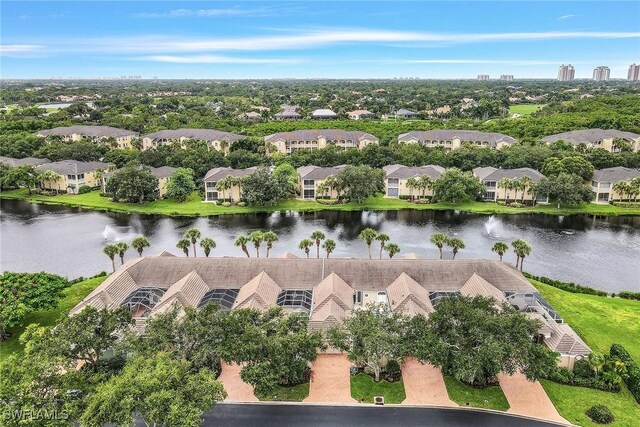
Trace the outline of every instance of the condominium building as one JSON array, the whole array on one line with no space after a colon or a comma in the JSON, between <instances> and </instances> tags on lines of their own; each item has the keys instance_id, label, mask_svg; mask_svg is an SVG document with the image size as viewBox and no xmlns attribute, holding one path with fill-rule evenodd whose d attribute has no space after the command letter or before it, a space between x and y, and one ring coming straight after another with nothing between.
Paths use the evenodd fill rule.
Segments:
<instances>
[{"instance_id":1,"label":"condominium building","mask_svg":"<svg viewBox=\"0 0 640 427\"><path fill-rule=\"evenodd\" d=\"M627 77L627 81L640 81L640 65L634 63L629 66Z\"/></svg>"},{"instance_id":2,"label":"condominium building","mask_svg":"<svg viewBox=\"0 0 640 427\"><path fill-rule=\"evenodd\" d=\"M338 195L336 189L331 186L327 180L331 177L337 176L340 171L346 168L346 164L333 167L321 167L310 165L308 166L303 166L297 169L299 177L299 198L308 200L323 197L321 198L337 199Z\"/></svg>"},{"instance_id":3,"label":"condominium building","mask_svg":"<svg viewBox=\"0 0 640 427\"><path fill-rule=\"evenodd\" d=\"M435 165L412 167L396 164L383 167L385 174L385 197L394 198L409 198L430 197L434 195L431 187L426 185L425 180L421 181L422 177L427 177L432 182L436 180L445 170L443 167Z\"/></svg>"},{"instance_id":4,"label":"condominium building","mask_svg":"<svg viewBox=\"0 0 640 427\"><path fill-rule=\"evenodd\" d=\"M606 66L597 66L593 71L593 80L596 81L608 81L610 77L610 68Z\"/></svg>"},{"instance_id":5,"label":"condominium building","mask_svg":"<svg viewBox=\"0 0 640 427\"><path fill-rule=\"evenodd\" d=\"M514 80L514 76L510 74L504 74L500 76L500 80L502 81L506 81L510 82Z\"/></svg>"},{"instance_id":6,"label":"condominium building","mask_svg":"<svg viewBox=\"0 0 640 427\"><path fill-rule=\"evenodd\" d=\"M407 259L378 260L345 258L299 259L290 255L282 258L215 257L178 257L165 252L157 255L131 259L110 276L70 311L73 316L87 307L111 310L122 308L130 310L136 330L142 331L149 317L175 309L181 312L187 308L201 308L210 303L217 303L223 311L250 308L262 311L278 306L288 312L307 313L311 330L323 330L340 323L369 304L386 305L393 313L429 317L443 298L460 296L484 296L512 306L516 310L539 321L538 340L552 350L560 353L560 366L571 367L577 358L587 356L591 350L519 271L508 264L496 260L468 259L453 260Z\"/></svg>"},{"instance_id":7,"label":"condominium building","mask_svg":"<svg viewBox=\"0 0 640 427\"><path fill-rule=\"evenodd\" d=\"M148 149L157 148L164 145L169 145L176 144L185 149L187 141L204 141L208 148L217 150L227 154L232 144L237 141L245 139L247 136L211 129L184 129L164 130L146 135L142 139L142 145L143 149Z\"/></svg>"},{"instance_id":8,"label":"condominium building","mask_svg":"<svg viewBox=\"0 0 640 427\"><path fill-rule=\"evenodd\" d=\"M498 149L517 143L516 139L504 134L485 132L470 130L445 130L414 131L402 134L398 137L398 142L410 144L416 143L421 144L428 148L441 147L448 151L458 149L462 147L464 143L482 147L486 147Z\"/></svg>"},{"instance_id":9,"label":"condominium building","mask_svg":"<svg viewBox=\"0 0 640 427\"><path fill-rule=\"evenodd\" d=\"M575 70L574 68L571 64L567 65L562 64L559 68L557 80L560 81L570 81L574 80L575 76Z\"/></svg>"},{"instance_id":10,"label":"condominium building","mask_svg":"<svg viewBox=\"0 0 640 427\"><path fill-rule=\"evenodd\" d=\"M477 76L477 80L480 81L488 81L490 80L490 76L487 74L480 74Z\"/></svg>"},{"instance_id":11,"label":"condominium building","mask_svg":"<svg viewBox=\"0 0 640 427\"><path fill-rule=\"evenodd\" d=\"M40 188L48 190L53 190L77 194L80 187L87 186L93 188L100 187L101 183L99 179L100 174L98 171L103 172L107 170L110 165L100 162L85 162L73 160L65 160L61 161L46 163L41 165L36 168L38 172L52 171L58 174L57 179L43 181L39 183Z\"/></svg>"},{"instance_id":12,"label":"condominium building","mask_svg":"<svg viewBox=\"0 0 640 427\"><path fill-rule=\"evenodd\" d=\"M210 202L225 201L236 202L241 200L242 194L240 179L243 177L248 176L256 172L257 167L253 167L242 169L235 169L222 167L218 167L208 171L203 180L205 188L205 202ZM219 182L229 178L234 178L229 180L229 188L220 188L218 185Z\"/></svg>"},{"instance_id":13,"label":"condominium building","mask_svg":"<svg viewBox=\"0 0 640 427\"><path fill-rule=\"evenodd\" d=\"M631 145L632 150L636 151L640 150L640 134L638 134L611 129L588 129L571 131L552 135L542 138L542 141L549 144L560 141L577 147L581 145L586 149L597 148L601 148L611 152L617 152L621 151L621 147L616 144L616 140L621 140Z\"/></svg>"},{"instance_id":14,"label":"condominium building","mask_svg":"<svg viewBox=\"0 0 640 427\"><path fill-rule=\"evenodd\" d=\"M108 144L121 149L131 148L133 139L139 136L137 132L106 126L76 125L78 126L58 127L51 129L38 131L35 136L43 137L49 142L56 138L66 141L79 141L85 139L97 143L101 143Z\"/></svg>"},{"instance_id":15,"label":"condominium building","mask_svg":"<svg viewBox=\"0 0 640 427\"><path fill-rule=\"evenodd\" d=\"M375 144L379 143L379 139L371 134L359 131L349 131L338 129L314 129L310 130L302 130L287 132L281 132L266 136L264 139L267 146L267 151L272 153L277 152L284 154L291 154L293 151L303 149L311 150L324 148L330 146L336 146L344 149L353 148L361 149L365 147L369 144Z\"/></svg>"},{"instance_id":16,"label":"condominium building","mask_svg":"<svg viewBox=\"0 0 640 427\"><path fill-rule=\"evenodd\" d=\"M548 203L548 196L534 194L532 190L532 185L540 181L545 176L536 170L529 168L505 169L500 169L492 167L480 167L473 169L473 173L484 185L486 189L485 200L496 201L501 200L530 202L535 201L535 203ZM525 177L529 179L529 183L522 188L508 184L520 181Z\"/></svg>"},{"instance_id":17,"label":"condominium building","mask_svg":"<svg viewBox=\"0 0 640 427\"><path fill-rule=\"evenodd\" d=\"M167 186L173 174L177 169L177 168L166 166L156 168L149 166L140 166L146 168L150 170L153 174L157 180L156 185L156 193L158 198L163 198L166 194L168 190ZM102 174L101 180L101 184L103 193L107 193L107 185L108 181L113 175L116 171L108 172Z\"/></svg>"},{"instance_id":18,"label":"condominium building","mask_svg":"<svg viewBox=\"0 0 640 427\"><path fill-rule=\"evenodd\" d=\"M395 112L395 118L406 119L415 119L419 118L419 114L415 112L405 109L400 109Z\"/></svg>"},{"instance_id":19,"label":"condominium building","mask_svg":"<svg viewBox=\"0 0 640 427\"><path fill-rule=\"evenodd\" d=\"M621 181L626 182L630 182L635 179L640 179L640 170L623 167L614 167L597 170L595 171L592 181L592 189L594 193L594 202L599 203L608 203L612 201L621 200L627 198L629 195L621 194L614 189L614 184Z\"/></svg>"}]
</instances>

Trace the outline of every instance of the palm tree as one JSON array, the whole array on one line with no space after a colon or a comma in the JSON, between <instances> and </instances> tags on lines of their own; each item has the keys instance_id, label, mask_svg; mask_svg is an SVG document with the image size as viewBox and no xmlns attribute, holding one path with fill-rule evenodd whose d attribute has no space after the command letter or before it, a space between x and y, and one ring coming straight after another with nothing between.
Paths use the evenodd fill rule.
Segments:
<instances>
[{"instance_id":1,"label":"palm tree","mask_svg":"<svg viewBox=\"0 0 640 427\"><path fill-rule=\"evenodd\" d=\"M197 240L201 237L201 233L199 229L195 228L190 228L185 232L184 237L186 239L190 240L190 241L193 246L193 256L196 257L196 246Z\"/></svg>"},{"instance_id":2,"label":"palm tree","mask_svg":"<svg viewBox=\"0 0 640 427\"><path fill-rule=\"evenodd\" d=\"M108 256L111 261L112 265L113 272L115 272L115 263L114 259L117 253L118 253L118 249L116 245L112 244L108 244L110 245L106 245L103 249L103 253Z\"/></svg>"},{"instance_id":3,"label":"palm tree","mask_svg":"<svg viewBox=\"0 0 640 427\"><path fill-rule=\"evenodd\" d=\"M313 242L309 239L304 239L299 243L298 248L304 250L307 256L308 259L309 257L310 249L313 244Z\"/></svg>"},{"instance_id":4,"label":"palm tree","mask_svg":"<svg viewBox=\"0 0 640 427\"><path fill-rule=\"evenodd\" d=\"M326 257L329 258L330 254L335 250L336 246L336 245L335 241L331 239L326 239L322 245L322 248L325 249L326 253Z\"/></svg>"},{"instance_id":5,"label":"palm tree","mask_svg":"<svg viewBox=\"0 0 640 427\"><path fill-rule=\"evenodd\" d=\"M462 239L458 238L452 238L447 240L447 245L452 248L453 255L452 259L456 259L455 258L457 254L460 249L464 249L466 247L464 242Z\"/></svg>"},{"instance_id":6,"label":"palm tree","mask_svg":"<svg viewBox=\"0 0 640 427\"><path fill-rule=\"evenodd\" d=\"M132 240L131 245L138 253L141 258L142 256L143 249L150 246L150 243L146 237L142 236L138 236Z\"/></svg>"},{"instance_id":7,"label":"palm tree","mask_svg":"<svg viewBox=\"0 0 640 427\"><path fill-rule=\"evenodd\" d=\"M263 233L263 239L266 243L267 247L266 253L266 257L268 258L274 242L278 241L279 237L276 233L270 230Z\"/></svg>"},{"instance_id":8,"label":"palm tree","mask_svg":"<svg viewBox=\"0 0 640 427\"><path fill-rule=\"evenodd\" d=\"M320 249L321 241L325 239L325 237L326 237L324 233L318 230L315 231L311 233L310 239L315 242L317 250L317 258L320 258Z\"/></svg>"},{"instance_id":9,"label":"palm tree","mask_svg":"<svg viewBox=\"0 0 640 427\"><path fill-rule=\"evenodd\" d=\"M423 175L421 176L420 176L418 181L420 189L422 190L422 195L424 198L425 194L425 191L432 188L433 186L433 180L427 175Z\"/></svg>"},{"instance_id":10,"label":"palm tree","mask_svg":"<svg viewBox=\"0 0 640 427\"><path fill-rule=\"evenodd\" d=\"M529 177L528 176L524 176L520 178L519 183L520 187L522 191L521 199L521 203L524 204L524 200L526 192L531 193L532 191L533 184L533 180Z\"/></svg>"},{"instance_id":11,"label":"palm tree","mask_svg":"<svg viewBox=\"0 0 640 427\"><path fill-rule=\"evenodd\" d=\"M518 266L518 260L520 265L520 271L523 271L523 264L525 256L529 256L532 250L530 245L524 240L519 239L511 243L517 256L516 269Z\"/></svg>"},{"instance_id":12,"label":"palm tree","mask_svg":"<svg viewBox=\"0 0 640 427\"><path fill-rule=\"evenodd\" d=\"M394 243L390 243L386 245L385 244L384 249L388 252L390 260L392 258L393 258L394 255L400 252L400 247L396 244Z\"/></svg>"},{"instance_id":13,"label":"palm tree","mask_svg":"<svg viewBox=\"0 0 640 427\"><path fill-rule=\"evenodd\" d=\"M57 181L61 178L61 175L52 170L47 170L45 171L44 171L38 175L38 179L41 183L44 182L48 182L46 181L53 183ZM56 194L58 194L60 188L56 188Z\"/></svg>"},{"instance_id":14,"label":"palm tree","mask_svg":"<svg viewBox=\"0 0 640 427\"><path fill-rule=\"evenodd\" d=\"M119 242L114 246L116 246L118 255L120 257L121 261L121 266L124 262L124 256L129 247L127 243L123 242Z\"/></svg>"},{"instance_id":15,"label":"palm tree","mask_svg":"<svg viewBox=\"0 0 640 427\"><path fill-rule=\"evenodd\" d=\"M238 236L234 242L234 245L240 247L247 257L251 257L247 249L247 245L250 241L248 237L243 235L239 236Z\"/></svg>"},{"instance_id":16,"label":"palm tree","mask_svg":"<svg viewBox=\"0 0 640 427\"><path fill-rule=\"evenodd\" d=\"M370 228L366 228L361 231L359 235L359 239L364 241L367 244L368 248L369 258L371 259L372 258L371 253L371 246L372 242L376 239L377 235L377 233L374 229Z\"/></svg>"},{"instance_id":17,"label":"palm tree","mask_svg":"<svg viewBox=\"0 0 640 427\"><path fill-rule=\"evenodd\" d=\"M431 236L430 241L432 243L439 249L440 255L440 259L444 258L443 257L443 249L444 245L446 245L449 239L447 236L442 233L436 233Z\"/></svg>"},{"instance_id":18,"label":"palm tree","mask_svg":"<svg viewBox=\"0 0 640 427\"><path fill-rule=\"evenodd\" d=\"M380 259L382 259L383 250L385 249L385 243L389 241L390 239L389 235L388 235L384 233L381 233L377 235L376 240L380 241Z\"/></svg>"},{"instance_id":19,"label":"palm tree","mask_svg":"<svg viewBox=\"0 0 640 427\"><path fill-rule=\"evenodd\" d=\"M405 186L409 189L410 193L410 198L413 202L413 190L419 187L419 183L417 178L415 177L409 177L406 181Z\"/></svg>"},{"instance_id":20,"label":"palm tree","mask_svg":"<svg viewBox=\"0 0 640 427\"><path fill-rule=\"evenodd\" d=\"M200 245L203 249L204 255L205 253L205 257L209 257L211 250L215 248L216 246L216 241L211 238L206 237L201 239L200 244Z\"/></svg>"},{"instance_id":21,"label":"palm tree","mask_svg":"<svg viewBox=\"0 0 640 427\"><path fill-rule=\"evenodd\" d=\"M253 243L254 247L256 250L256 257L260 258L259 257L259 249L261 244L264 240L264 234L262 231L258 230L254 230L248 235L248 239Z\"/></svg>"},{"instance_id":22,"label":"palm tree","mask_svg":"<svg viewBox=\"0 0 640 427\"><path fill-rule=\"evenodd\" d=\"M190 239L184 238L182 239L181 239L177 242L176 247L182 250L187 257L189 256L189 249L191 245Z\"/></svg>"},{"instance_id":23,"label":"palm tree","mask_svg":"<svg viewBox=\"0 0 640 427\"><path fill-rule=\"evenodd\" d=\"M621 201L624 195L624 194L631 193L632 191L632 187L629 182L628 184L626 181L617 181L619 182L615 182L612 186L612 188L619 196L619 200Z\"/></svg>"},{"instance_id":24,"label":"palm tree","mask_svg":"<svg viewBox=\"0 0 640 427\"><path fill-rule=\"evenodd\" d=\"M493 246L491 250L499 255L500 259L500 261L502 261L504 253L506 253L509 247L508 246L505 242L496 242Z\"/></svg>"},{"instance_id":25,"label":"palm tree","mask_svg":"<svg viewBox=\"0 0 640 427\"><path fill-rule=\"evenodd\" d=\"M497 187L505 189L505 201L508 205L509 200L508 198L508 194L507 190L513 189L513 181L510 179L505 177L505 178L500 179L497 184Z\"/></svg>"}]
</instances>

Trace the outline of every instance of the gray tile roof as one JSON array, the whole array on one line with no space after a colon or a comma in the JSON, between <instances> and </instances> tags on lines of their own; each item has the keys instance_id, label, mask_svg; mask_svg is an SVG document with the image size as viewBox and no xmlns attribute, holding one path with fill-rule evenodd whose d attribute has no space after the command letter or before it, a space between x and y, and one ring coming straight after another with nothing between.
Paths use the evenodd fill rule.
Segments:
<instances>
[{"instance_id":1,"label":"gray tile roof","mask_svg":"<svg viewBox=\"0 0 640 427\"><path fill-rule=\"evenodd\" d=\"M533 182L537 182L545 176L533 168L500 169L488 167L485 168L477 168L473 169L474 174L480 179L484 181L498 181L503 178L514 179L519 179L525 176L531 178Z\"/></svg>"},{"instance_id":2,"label":"gray tile roof","mask_svg":"<svg viewBox=\"0 0 640 427\"><path fill-rule=\"evenodd\" d=\"M378 143L379 139L373 135L362 131L350 131L338 129L312 129L310 130L299 130L287 132L281 132L269 135L265 137L265 142L272 142L280 139L284 140L287 145L292 141L316 141L322 136L328 140L335 141L345 140L358 141L362 139L367 139Z\"/></svg>"},{"instance_id":3,"label":"gray tile roof","mask_svg":"<svg viewBox=\"0 0 640 427\"><path fill-rule=\"evenodd\" d=\"M54 135L70 136L73 134L78 134L90 137L96 137L100 138L107 137L115 137L113 138L128 136L138 136L137 132L106 126L75 125L77 126L61 127L57 127L52 129L37 131L37 135L49 136Z\"/></svg>"},{"instance_id":4,"label":"gray tile roof","mask_svg":"<svg viewBox=\"0 0 640 427\"><path fill-rule=\"evenodd\" d=\"M596 170L594 173L593 181L600 182L609 182L628 181L632 179L640 176L640 170L623 167L614 167L610 168Z\"/></svg>"},{"instance_id":5,"label":"gray tile roof","mask_svg":"<svg viewBox=\"0 0 640 427\"><path fill-rule=\"evenodd\" d=\"M291 110L292 111L283 111L275 114L275 117L278 118L301 118L301 115L295 111Z\"/></svg>"},{"instance_id":6,"label":"gray tile roof","mask_svg":"<svg viewBox=\"0 0 640 427\"><path fill-rule=\"evenodd\" d=\"M143 166L147 168L154 174L154 176L158 179L170 177L178 168L168 166L164 166L157 168L145 165ZM106 173L102 174L104 178L108 178L113 175L114 171Z\"/></svg>"},{"instance_id":7,"label":"gray tile roof","mask_svg":"<svg viewBox=\"0 0 640 427\"><path fill-rule=\"evenodd\" d=\"M335 176L342 170L348 166L346 165L338 165L340 166L330 167L304 166L297 169L297 170L302 180L303 179L323 180L330 176Z\"/></svg>"},{"instance_id":8,"label":"gray tile roof","mask_svg":"<svg viewBox=\"0 0 640 427\"><path fill-rule=\"evenodd\" d=\"M414 131L402 134L398 137L398 142L404 142L413 139L420 141L444 141L451 140L458 138L462 141L478 141L487 142L495 146L498 142L517 143L516 139L504 134L489 132L484 132L472 130L455 130L439 129L441 130L419 131Z\"/></svg>"},{"instance_id":9,"label":"gray tile roof","mask_svg":"<svg viewBox=\"0 0 640 427\"><path fill-rule=\"evenodd\" d=\"M415 167L411 167L395 164L397 165L390 165L383 167L383 169L387 178L391 178L406 179L412 177L427 175L433 179L437 179L445 170L443 167L435 165L430 165Z\"/></svg>"},{"instance_id":10,"label":"gray tile roof","mask_svg":"<svg viewBox=\"0 0 640 427\"><path fill-rule=\"evenodd\" d=\"M252 167L244 169L235 169L222 167L218 167L210 170L207 172L203 180L206 182L216 182L228 176L236 177L240 177L250 175L254 173L258 168L256 167Z\"/></svg>"},{"instance_id":11,"label":"gray tile roof","mask_svg":"<svg viewBox=\"0 0 640 427\"><path fill-rule=\"evenodd\" d=\"M312 117L320 117L324 118L331 117L337 117L336 113L329 109L317 109L312 112Z\"/></svg>"},{"instance_id":12,"label":"gray tile roof","mask_svg":"<svg viewBox=\"0 0 640 427\"><path fill-rule=\"evenodd\" d=\"M405 109L400 109L396 111L395 115L398 116L413 116L418 115L418 113Z\"/></svg>"},{"instance_id":13,"label":"gray tile roof","mask_svg":"<svg viewBox=\"0 0 640 427\"><path fill-rule=\"evenodd\" d=\"M192 129L182 128L184 129L169 130L165 130L145 135L144 138L148 138L154 140L178 140L182 138L205 141L222 141L233 142L247 138L245 136L228 132L220 131L213 129Z\"/></svg>"},{"instance_id":14,"label":"gray tile roof","mask_svg":"<svg viewBox=\"0 0 640 427\"><path fill-rule=\"evenodd\" d=\"M611 138L621 138L627 140L636 140L640 139L640 134L610 129L587 129L571 131L552 135L542 138L543 142L552 143L561 140L568 144L575 145L582 143L591 143Z\"/></svg>"},{"instance_id":15,"label":"gray tile roof","mask_svg":"<svg viewBox=\"0 0 640 427\"><path fill-rule=\"evenodd\" d=\"M50 160L42 158L27 157L21 159L17 159L9 157L0 156L0 163L4 163L9 165L13 167L25 165L38 166L43 164L50 163Z\"/></svg>"},{"instance_id":16,"label":"gray tile roof","mask_svg":"<svg viewBox=\"0 0 640 427\"><path fill-rule=\"evenodd\" d=\"M37 167L37 170L41 172L51 170L61 175L78 174L98 170L98 169L103 170L107 169L109 165L105 163L93 161L91 162L85 162L73 160L65 160L63 161L53 162L44 164Z\"/></svg>"}]
</instances>

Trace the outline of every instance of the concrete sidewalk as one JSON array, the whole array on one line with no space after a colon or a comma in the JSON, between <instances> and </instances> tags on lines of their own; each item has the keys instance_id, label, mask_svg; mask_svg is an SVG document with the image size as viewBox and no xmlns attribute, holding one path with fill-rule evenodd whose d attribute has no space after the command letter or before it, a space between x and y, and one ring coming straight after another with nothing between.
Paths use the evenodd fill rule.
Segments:
<instances>
[{"instance_id":1,"label":"concrete sidewalk","mask_svg":"<svg viewBox=\"0 0 640 427\"><path fill-rule=\"evenodd\" d=\"M416 359L411 357L405 359L401 367L404 386L406 395L406 399L401 403L406 404L425 405L448 406L459 406L449 399L443 376L439 369L430 364L422 364Z\"/></svg>"},{"instance_id":2,"label":"concrete sidewalk","mask_svg":"<svg viewBox=\"0 0 640 427\"><path fill-rule=\"evenodd\" d=\"M538 381L528 381L524 375L519 372L513 375L499 374L498 381L511 408L506 412L527 416L568 424L571 424L560 415L549 398L541 385Z\"/></svg>"},{"instance_id":3,"label":"concrete sidewalk","mask_svg":"<svg viewBox=\"0 0 640 427\"><path fill-rule=\"evenodd\" d=\"M351 397L350 382L350 370L351 364L348 360L346 354L319 354L311 369L311 377L309 391L309 396L302 401L306 403L354 403L357 401Z\"/></svg>"},{"instance_id":4,"label":"concrete sidewalk","mask_svg":"<svg viewBox=\"0 0 640 427\"><path fill-rule=\"evenodd\" d=\"M242 381L240 374L241 366L237 364L229 364L223 361L220 375L218 379L223 385L228 395L224 402L259 402L258 398L254 394L254 387Z\"/></svg>"}]
</instances>

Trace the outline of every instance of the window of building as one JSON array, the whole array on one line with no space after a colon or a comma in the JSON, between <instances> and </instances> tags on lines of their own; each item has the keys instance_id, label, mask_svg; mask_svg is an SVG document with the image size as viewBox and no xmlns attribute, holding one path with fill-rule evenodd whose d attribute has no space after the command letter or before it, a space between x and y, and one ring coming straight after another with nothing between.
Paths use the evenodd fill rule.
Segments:
<instances>
[{"instance_id":1,"label":"window of building","mask_svg":"<svg viewBox=\"0 0 640 427\"><path fill-rule=\"evenodd\" d=\"M313 290L284 290L279 293L276 304L279 306L289 309L309 312L311 308Z\"/></svg>"},{"instance_id":2,"label":"window of building","mask_svg":"<svg viewBox=\"0 0 640 427\"><path fill-rule=\"evenodd\" d=\"M215 189L215 188L217 184L217 182L206 182L205 184L207 189Z\"/></svg>"},{"instance_id":3,"label":"window of building","mask_svg":"<svg viewBox=\"0 0 640 427\"><path fill-rule=\"evenodd\" d=\"M313 187L314 185L314 180L309 180L305 179L303 182L303 183L305 187L310 187L308 186Z\"/></svg>"},{"instance_id":4,"label":"window of building","mask_svg":"<svg viewBox=\"0 0 640 427\"><path fill-rule=\"evenodd\" d=\"M399 195L399 189L397 188L389 188L388 187L387 192L388 197L398 197Z\"/></svg>"},{"instance_id":5,"label":"window of building","mask_svg":"<svg viewBox=\"0 0 640 427\"><path fill-rule=\"evenodd\" d=\"M487 192L485 197L487 198L485 199L495 199L495 192L491 191L492 192Z\"/></svg>"},{"instance_id":6,"label":"window of building","mask_svg":"<svg viewBox=\"0 0 640 427\"><path fill-rule=\"evenodd\" d=\"M315 190L313 189L305 189L303 192L303 198L308 199L316 198L315 197Z\"/></svg>"},{"instance_id":7,"label":"window of building","mask_svg":"<svg viewBox=\"0 0 640 427\"><path fill-rule=\"evenodd\" d=\"M433 306L435 307L440 301L443 298L453 297L461 295L459 291L430 291L429 294L429 298Z\"/></svg>"},{"instance_id":8,"label":"window of building","mask_svg":"<svg viewBox=\"0 0 640 427\"><path fill-rule=\"evenodd\" d=\"M210 303L215 303L219 304L222 309L230 310L236 300L237 296L239 292L239 289L230 289L216 288L208 291L202 298L197 307L201 308Z\"/></svg>"},{"instance_id":9,"label":"window of building","mask_svg":"<svg viewBox=\"0 0 640 427\"><path fill-rule=\"evenodd\" d=\"M396 185L396 187L399 183L399 179L397 178L389 178L388 181L388 185Z\"/></svg>"},{"instance_id":10,"label":"window of building","mask_svg":"<svg viewBox=\"0 0 640 427\"><path fill-rule=\"evenodd\" d=\"M145 317L149 316L150 312L160 300L164 294L166 290L155 287L142 287L132 292L120 305L124 307L128 307L131 311L133 317Z\"/></svg>"},{"instance_id":11,"label":"window of building","mask_svg":"<svg viewBox=\"0 0 640 427\"><path fill-rule=\"evenodd\" d=\"M218 198L218 192L216 191L207 191L206 195L206 199L209 200L217 200Z\"/></svg>"}]
</instances>

